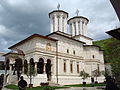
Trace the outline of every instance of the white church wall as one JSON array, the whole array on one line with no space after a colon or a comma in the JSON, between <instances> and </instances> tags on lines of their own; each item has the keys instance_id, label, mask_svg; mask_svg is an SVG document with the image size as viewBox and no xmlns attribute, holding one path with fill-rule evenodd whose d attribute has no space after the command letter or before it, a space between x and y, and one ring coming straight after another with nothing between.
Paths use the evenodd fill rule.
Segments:
<instances>
[{"instance_id":1,"label":"white church wall","mask_svg":"<svg viewBox=\"0 0 120 90\"><path fill-rule=\"evenodd\" d=\"M25 43L15 47L12 49L16 48L20 49L21 51L22 49L25 54L28 53L30 53L28 52L36 48L40 48L46 50L46 46L48 42L49 43L51 44L51 48L50 51L56 51L56 42L51 40L44 39L42 38L36 37L26 42Z\"/></svg>"},{"instance_id":2,"label":"white church wall","mask_svg":"<svg viewBox=\"0 0 120 90\"><path fill-rule=\"evenodd\" d=\"M75 39L86 43L86 45L93 45L93 44L92 40L80 35L79 37L79 35L73 38Z\"/></svg>"},{"instance_id":3,"label":"white church wall","mask_svg":"<svg viewBox=\"0 0 120 90\"><path fill-rule=\"evenodd\" d=\"M55 34L51 36L49 36L55 39L59 40L58 43L58 52L63 53L65 53L69 55L74 55L73 52L74 50L75 52L75 56L83 56L83 44L79 42L72 40L69 39L59 35L55 35ZM67 48L69 51L69 53L67 53Z\"/></svg>"},{"instance_id":4,"label":"white church wall","mask_svg":"<svg viewBox=\"0 0 120 90\"><path fill-rule=\"evenodd\" d=\"M95 47L91 46L93 47L89 46L84 48L85 51L84 52L85 54L84 55L85 59L92 59L90 60L94 59L99 61L103 61L103 58L102 53L101 55L98 47Z\"/></svg>"}]
</instances>

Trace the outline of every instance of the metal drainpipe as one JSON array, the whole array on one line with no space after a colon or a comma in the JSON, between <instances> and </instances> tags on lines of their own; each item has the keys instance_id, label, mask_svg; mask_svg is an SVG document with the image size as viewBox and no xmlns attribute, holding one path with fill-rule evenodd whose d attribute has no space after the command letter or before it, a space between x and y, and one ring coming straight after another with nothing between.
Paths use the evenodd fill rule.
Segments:
<instances>
[{"instance_id":1,"label":"metal drainpipe","mask_svg":"<svg viewBox=\"0 0 120 90\"><path fill-rule=\"evenodd\" d=\"M56 73L57 83L58 85L58 41L56 41Z\"/></svg>"}]
</instances>

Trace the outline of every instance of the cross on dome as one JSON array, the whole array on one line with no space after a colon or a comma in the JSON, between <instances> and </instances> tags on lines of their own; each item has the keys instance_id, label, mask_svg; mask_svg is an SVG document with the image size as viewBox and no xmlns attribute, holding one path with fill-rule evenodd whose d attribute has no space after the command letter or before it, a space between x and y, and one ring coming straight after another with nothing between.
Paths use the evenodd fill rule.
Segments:
<instances>
[{"instance_id":1,"label":"cross on dome","mask_svg":"<svg viewBox=\"0 0 120 90\"><path fill-rule=\"evenodd\" d=\"M60 7L60 4L58 3L57 8L59 11Z\"/></svg>"},{"instance_id":2,"label":"cross on dome","mask_svg":"<svg viewBox=\"0 0 120 90\"><path fill-rule=\"evenodd\" d=\"M76 13L78 17L79 14L79 10L77 8Z\"/></svg>"}]
</instances>

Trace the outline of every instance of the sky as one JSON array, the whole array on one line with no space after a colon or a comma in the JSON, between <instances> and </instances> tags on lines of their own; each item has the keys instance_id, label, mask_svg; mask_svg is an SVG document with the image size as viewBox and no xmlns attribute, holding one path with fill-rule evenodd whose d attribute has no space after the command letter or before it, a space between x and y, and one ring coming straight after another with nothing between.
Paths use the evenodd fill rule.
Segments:
<instances>
[{"instance_id":1,"label":"sky","mask_svg":"<svg viewBox=\"0 0 120 90\"><path fill-rule=\"evenodd\" d=\"M57 8L58 2L60 5L60 9L65 11L69 13L69 19L77 15L75 13L78 8L79 12L79 15L82 16L86 17L90 20L88 24L88 36L94 39L95 40L100 40L111 37L105 33L105 32L120 26L120 24L115 12L109 0L0 0L0 52L7 52L9 51L7 48L24 39L31 35L36 33L42 35L46 35L50 33L50 20L47 14L54 10L58 9Z\"/></svg>"}]
</instances>

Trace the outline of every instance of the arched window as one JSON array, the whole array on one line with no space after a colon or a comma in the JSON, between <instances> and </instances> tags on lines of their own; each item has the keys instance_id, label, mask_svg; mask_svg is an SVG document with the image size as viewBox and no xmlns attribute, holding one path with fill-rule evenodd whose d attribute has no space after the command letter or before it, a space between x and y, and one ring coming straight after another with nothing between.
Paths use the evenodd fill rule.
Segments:
<instances>
[{"instance_id":1,"label":"arched window","mask_svg":"<svg viewBox=\"0 0 120 90\"><path fill-rule=\"evenodd\" d=\"M70 64L70 72L73 73L73 61L71 61Z\"/></svg>"},{"instance_id":2,"label":"arched window","mask_svg":"<svg viewBox=\"0 0 120 90\"><path fill-rule=\"evenodd\" d=\"M24 60L24 74L27 74L28 70L28 65L27 60Z\"/></svg>"},{"instance_id":3,"label":"arched window","mask_svg":"<svg viewBox=\"0 0 120 90\"><path fill-rule=\"evenodd\" d=\"M58 30L59 32L59 28L60 20L60 16L59 15L57 16L58 22Z\"/></svg>"},{"instance_id":4,"label":"arched window","mask_svg":"<svg viewBox=\"0 0 120 90\"><path fill-rule=\"evenodd\" d=\"M48 59L46 65L46 72L48 80L49 82L51 79L51 68L52 64L51 66L51 61L52 60Z\"/></svg>"},{"instance_id":5,"label":"arched window","mask_svg":"<svg viewBox=\"0 0 120 90\"><path fill-rule=\"evenodd\" d=\"M52 44L48 43L46 45L46 50L51 50L51 45Z\"/></svg>"},{"instance_id":6,"label":"arched window","mask_svg":"<svg viewBox=\"0 0 120 90\"><path fill-rule=\"evenodd\" d=\"M75 55L75 50L73 50L73 54Z\"/></svg>"},{"instance_id":7,"label":"arched window","mask_svg":"<svg viewBox=\"0 0 120 90\"><path fill-rule=\"evenodd\" d=\"M40 58L38 63L37 64L37 73L39 74L43 74L44 70L44 62L43 58Z\"/></svg>"},{"instance_id":8,"label":"arched window","mask_svg":"<svg viewBox=\"0 0 120 90\"><path fill-rule=\"evenodd\" d=\"M63 15L62 20L62 31L64 31L64 21L65 17Z\"/></svg>"},{"instance_id":9,"label":"arched window","mask_svg":"<svg viewBox=\"0 0 120 90\"><path fill-rule=\"evenodd\" d=\"M99 73L100 71L99 64L97 64L97 69Z\"/></svg>"},{"instance_id":10,"label":"arched window","mask_svg":"<svg viewBox=\"0 0 120 90\"><path fill-rule=\"evenodd\" d=\"M77 62L77 73L79 73L79 62Z\"/></svg>"},{"instance_id":11,"label":"arched window","mask_svg":"<svg viewBox=\"0 0 120 90\"><path fill-rule=\"evenodd\" d=\"M64 66L63 69L64 67L64 72L66 72L66 61L64 59Z\"/></svg>"},{"instance_id":12,"label":"arched window","mask_svg":"<svg viewBox=\"0 0 120 90\"><path fill-rule=\"evenodd\" d=\"M17 76L19 81L20 75L20 71L22 71L22 65L23 67L22 59L21 58L17 58L15 61L15 71L17 71ZM15 73L16 72L12 73L15 74Z\"/></svg>"},{"instance_id":13,"label":"arched window","mask_svg":"<svg viewBox=\"0 0 120 90\"><path fill-rule=\"evenodd\" d=\"M15 70L20 71L22 71L22 65L23 67L22 60L21 58L17 58L15 61Z\"/></svg>"},{"instance_id":14,"label":"arched window","mask_svg":"<svg viewBox=\"0 0 120 90\"><path fill-rule=\"evenodd\" d=\"M32 57L30 60L30 69L29 67L30 73L31 75L35 74L35 66L34 59Z\"/></svg>"},{"instance_id":15,"label":"arched window","mask_svg":"<svg viewBox=\"0 0 120 90\"><path fill-rule=\"evenodd\" d=\"M67 53L69 53L69 49L67 49Z\"/></svg>"}]
</instances>

